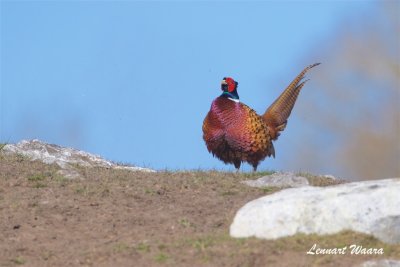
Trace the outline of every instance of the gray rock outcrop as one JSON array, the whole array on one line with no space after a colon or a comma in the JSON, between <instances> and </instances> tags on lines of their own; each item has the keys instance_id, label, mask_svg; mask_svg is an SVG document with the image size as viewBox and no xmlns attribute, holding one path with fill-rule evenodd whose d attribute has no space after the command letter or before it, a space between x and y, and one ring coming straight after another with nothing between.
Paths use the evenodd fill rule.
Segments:
<instances>
[{"instance_id":1,"label":"gray rock outcrop","mask_svg":"<svg viewBox=\"0 0 400 267\"><path fill-rule=\"evenodd\" d=\"M106 160L97 155L74 149L46 143L36 139L31 141L24 140L16 144L6 144L2 150L5 154L11 154L13 153L22 155L32 160L39 160L46 164L56 164L62 169L58 172L66 178L80 178L81 176L74 166L75 165L79 165L85 167L101 167L119 169L123 169L133 171L137 171L154 172L154 170L138 167L119 165Z\"/></svg>"},{"instance_id":2,"label":"gray rock outcrop","mask_svg":"<svg viewBox=\"0 0 400 267\"><path fill-rule=\"evenodd\" d=\"M249 186L262 188L263 187L278 187L282 188L289 187L297 187L308 186L309 182L307 178L288 172L278 172L276 173L272 173L274 174L264 176L255 180L249 180L243 181L243 183Z\"/></svg>"}]
</instances>

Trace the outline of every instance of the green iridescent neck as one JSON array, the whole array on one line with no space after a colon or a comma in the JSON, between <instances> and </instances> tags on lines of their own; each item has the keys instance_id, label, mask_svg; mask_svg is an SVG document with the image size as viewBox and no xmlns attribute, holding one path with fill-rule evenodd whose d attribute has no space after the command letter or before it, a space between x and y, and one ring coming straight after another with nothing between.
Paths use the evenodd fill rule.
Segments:
<instances>
[{"instance_id":1,"label":"green iridescent neck","mask_svg":"<svg viewBox=\"0 0 400 267\"><path fill-rule=\"evenodd\" d=\"M221 96L230 98L232 99L239 100L239 97L236 91L236 90L231 93L226 91L224 91L221 95Z\"/></svg>"}]
</instances>

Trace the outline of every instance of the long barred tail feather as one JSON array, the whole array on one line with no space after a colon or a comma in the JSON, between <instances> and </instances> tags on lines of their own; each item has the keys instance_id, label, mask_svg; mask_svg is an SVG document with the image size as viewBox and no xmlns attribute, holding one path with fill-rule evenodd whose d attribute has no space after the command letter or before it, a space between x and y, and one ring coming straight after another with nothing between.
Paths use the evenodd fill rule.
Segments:
<instances>
[{"instance_id":1,"label":"long barred tail feather","mask_svg":"<svg viewBox=\"0 0 400 267\"><path fill-rule=\"evenodd\" d=\"M268 127L270 131L271 136L273 140L277 139L281 131L285 129L288 119L294 106L298 96L302 88L308 80L303 80L304 77L308 70L320 64L319 62L314 64L310 65L303 70L289 85L274 102L273 102L262 116Z\"/></svg>"}]
</instances>

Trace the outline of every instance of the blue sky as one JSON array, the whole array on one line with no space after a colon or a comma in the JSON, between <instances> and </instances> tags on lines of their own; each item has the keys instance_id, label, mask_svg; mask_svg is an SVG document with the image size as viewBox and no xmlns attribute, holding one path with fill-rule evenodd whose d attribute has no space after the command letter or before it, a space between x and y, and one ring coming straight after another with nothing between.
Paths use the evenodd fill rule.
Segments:
<instances>
[{"instance_id":1,"label":"blue sky","mask_svg":"<svg viewBox=\"0 0 400 267\"><path fill-rule=\"evenodd\" d=\"M48 142L77 148L101 155L107 159L160 169L208 169L233 170L208 154L202 138L201 126L212 100L220 94L220 82L223 76L233 76L239 83L239 94L242 101L262 113L274 99L306 65L316 62L324 62L324 58L315 58L313 51L347 22L357 20L357 16L372 12L377 2L363 1L328 1L202 2L64 1L60 2L40 1L1 1L0 142L17 142L23 139L37 138ZM284 155L290 148L281 144L296 137L296 127L309 123L312 118L297 118L294 110L287 129L276 143L277 159L266 159L258 169L291 169L285 163ZM313 89L312 80L297 100L307 102ZM248 165L243 170L251 170Z\"/></svg>"}]
</instances>

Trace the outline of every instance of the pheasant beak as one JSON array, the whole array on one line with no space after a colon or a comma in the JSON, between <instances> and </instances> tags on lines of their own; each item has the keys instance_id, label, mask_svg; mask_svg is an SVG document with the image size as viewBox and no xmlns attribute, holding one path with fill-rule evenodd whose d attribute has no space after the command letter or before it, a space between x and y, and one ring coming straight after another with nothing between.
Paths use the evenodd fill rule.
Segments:
<instances>
[{"instance_id":1,"label":"pheasant beak","mask_svg":"<svg viewBox=\"0 0 400 267\"><path fill-rule=\"evenodd\" d=\"M222 80L221 83L221 85L227 85L227 84L226 80Z\"/></svg>"}]
</instances>

